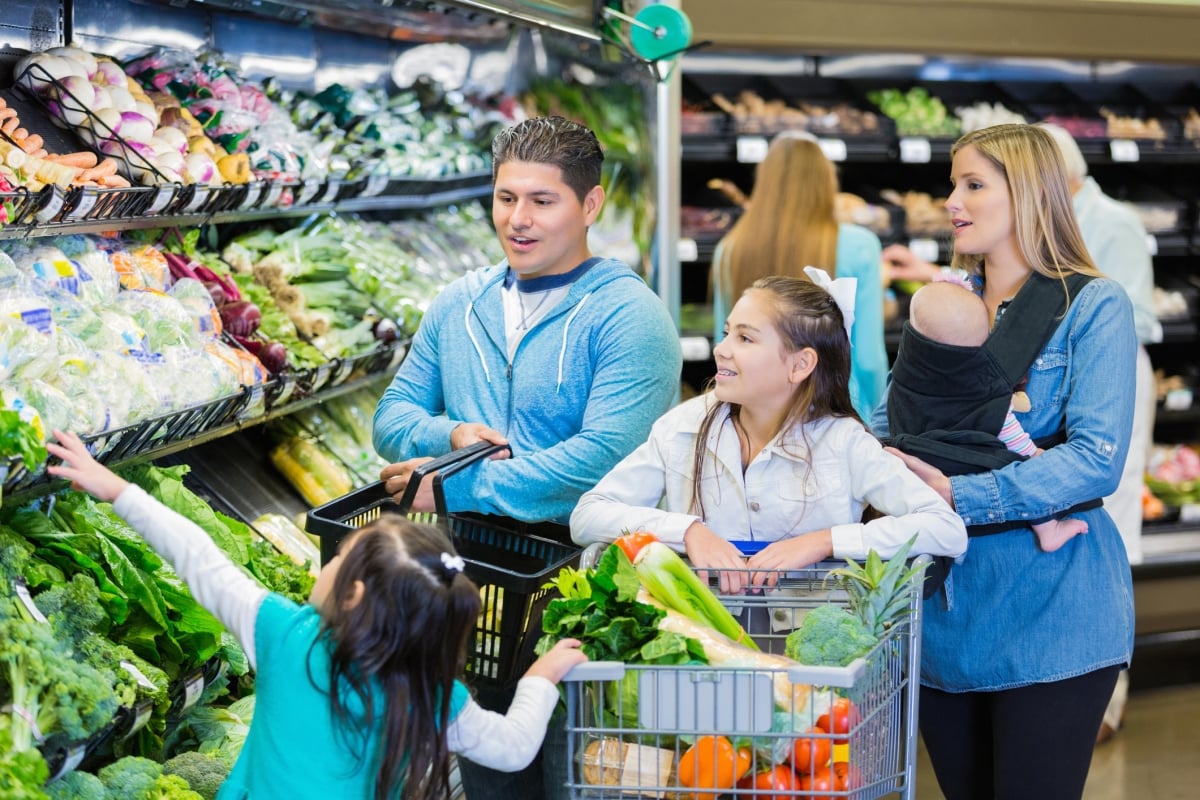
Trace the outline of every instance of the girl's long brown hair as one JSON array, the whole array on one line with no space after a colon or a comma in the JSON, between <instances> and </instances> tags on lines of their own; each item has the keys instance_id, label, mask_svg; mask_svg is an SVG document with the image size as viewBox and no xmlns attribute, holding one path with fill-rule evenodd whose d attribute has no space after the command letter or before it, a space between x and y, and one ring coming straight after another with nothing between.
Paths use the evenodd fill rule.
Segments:
<instances>
[{"instance_id":1,"label":"girl's long brown hair","mask_svg":"<svg viewBox=\"0 0 1200 800\"><path fill-rule=\"evenodd\" d=\"M836 274L838 227L835 214L835 200L839 185L835 168L815 141L782 133L773 140L764 159L756 168L754 186L748 206L721 243L721 256L713 271L713 288L732 303L758 279L771 275L804 277L802 270L806 265L822 268L832 276Z\"/></svg>"},{"instance_id":2,"label":"girl's long brown hair","mask_svg":"<svg viewBox=\"0 0 1200 800\"><path fill-rule=\"evenodd\" d=\"M748 291L759 292L769 298L773 309L772 322L790 354L810 346L817 354L817 367L795 390L782 429L799 426L804 439L803 424L827 417L849 417L863 423L852 404L849 389L851 363L850 344L845 328L843 314L829 293L806 278L771 276L754 281ZM691 511L704 519L705 514L701 492L701 487L710 433L726 406L735 421L741 405L713 402L701 423L693 458L693 479Z\"/></svg>"},{"instance_id":3,"label":"girl's long brown hair","mask_svg":"<svg viewBox=\"0 0 1200 800\"><path fill-rule=\"evenodd\" d=\"M360 754L359 767L375 765L374 800L401 797L412 800L450 796L447 734L454 681L463 674L468 642L480 609L479 589L467 576L443 563L442 554L456 554L448 536L437 527L415 523L397 515L385 515L361 529L344 558L322 613L322 632L318 642L330 645L329 697L340 737ZM365 752L370 735L378 730L378 752ZM357 580L364 585L359 602L349 605ZM363 713L350 711L360 705Z\"/></svg>"}]
</instances>

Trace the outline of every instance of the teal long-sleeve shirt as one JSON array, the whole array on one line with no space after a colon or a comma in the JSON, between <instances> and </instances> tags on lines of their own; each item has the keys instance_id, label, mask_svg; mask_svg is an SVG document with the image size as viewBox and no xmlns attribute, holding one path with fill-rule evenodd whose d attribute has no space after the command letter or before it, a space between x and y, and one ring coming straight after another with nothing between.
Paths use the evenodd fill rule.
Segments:
<instances>
[{"instance_id":1,"label":"teal long-sleeve shirt","mask_svg":"<svg viewBox=\"0 0 1200 800\"><path fill-rule=\"evenodd\" d=\"M836 258L836 277L849 277L858 279L855 299L854 320L851 336L851 371L850 390L852 403L862 418L868 420L885 393L888 363L884 340L883 305L883 290L881 270L881 242L875 234L863 227L851 224L839 224ZM719 291L720 281L714 283L714 343L724 338L724 324L734 302ZM718 245L713 260L713 271L722 269L722 246ZM804 264L795 264L789 274L801 275Z\"/></svg>"},{"instance_id":2,"label":"teal long-sleeve shirt","mask_svg":"<svg viewBox=\"0 0 1200 800\"><path fill-rule=\"evenodd\" d=\"M653 422L673 404L679 385L682 363L678 332L664 304L635 272L619 261L608 259L599 262L573 283L566 297L526 334L510 361L507 351L501 293L507 263L472 272L447 287L429 307L400 370L378 403L372 433L376 450L390 462L450 452L450 432L462 422L483 423L506 435L512 447L512 458L486 460L451 476L444 484L448 509L502 515L529 522L554 521L565 524L579 497L646 438Z\"/></svg>"}]
</instances>

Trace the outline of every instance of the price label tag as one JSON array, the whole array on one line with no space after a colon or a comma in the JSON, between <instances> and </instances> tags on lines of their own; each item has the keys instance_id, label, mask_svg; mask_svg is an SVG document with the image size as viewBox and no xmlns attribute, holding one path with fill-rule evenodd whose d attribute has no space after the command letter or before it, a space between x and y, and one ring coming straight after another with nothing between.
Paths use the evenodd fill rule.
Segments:
<instances>
[{"instance_id":1,"label":"price label tag","mask_svg":"<svg viewBox=\"0 0 1200 800\"><path fill-rule=\"evenodd\" d=\"M1139 161L1140 153L1137 142L1129 139L1114 139L1110 141L1110 149L1112 161L1117 162L1135 162Z\"/></svg>"},{"instance_id":2,"label":"price label tag","mask_svg":"<svg viewBox=\"0 0 1200 800\"><path fill-rule=\"evenodd\" d=\"M768 149L768 140L763 137L751 137L743 136L736 139L736 160L741 163L758 163L764 160Z\"/></svg>"},{"instance_id":3,"label":"price label tag","mask_svg":"<svg viewBox=\"0 0 1200 800\"><path fill-rule=\"evenodd\" d=\"M1158 255L1158 245L1156 236L1152 234L1146 234L1146 240L1147 248L1149 253L1152 257Z\"/></svg>"},{"instance_id":4,"label":"price label tag","mask_svg":"<svg viewBox=\"0 0 1200 800\"><path fill-rule=\"evenodd\" d=\"M175 196L175 186L168 185L159 187L156 189L154 197L146 212L149 215L161 213Z\"/></svg>"},{"instance_id":5,"label":"price label tag","mask_svg":"<svg viewBox=\"0 0 1200 800\"><path fill-rule=\"evenodd\" d=\"M77 202L74 208L68 213L67 217L74 220L85 219L95 206L98 199L98 195L95 191L85 190Z\"/></svg>"},{"instance_id":6,"label":"price label tag","mask_svg":"<svg viewBox=\"0 0 1200 800\"><path fill-rule=\"evenodd\" d=\"M388 175L372 175L368 180L365 188L361 195L364 197L371 197L381 194L386 188L390 179Z\"/></svg>"},{"instance_id":7,"label":"price label tag","mask_svg":"<svg viewBox=\"0 0 1200 800\"><path fill-rule=\"evenodd\" d=\"M904 137L899 140L900 154L900 160L905 163L928 163L931 159L931 146L929 140L923 137Z\"/></svg>"},{"instance_id":8,"label":"price label tag","mask_svg":"<svg viewBox=\"0 0 1200 800\"><path fill-rule=\"evenodd\" d=\"M929 262L937 263L939 259L939 247L938 243L935 239L927 238L912 239L909 244L909 248L916 257Z\"/></svg>"},{"instance_id":9,"label":"price label tag","mask_svg":"<svg viewBox=\"0 0 1200 800\"><path fill-rule=\"evenodd\" d=\"M330 203L335 200L341 185L341 181L334 179L330 179L326 184L325 190L320 201L322 203Z\"/></svg>"},{"instance_id":10,"label":"price label tag","mask_svg":"<svg viewBox=\"0 0 1200 800\"><path fill-rule=\"evenodd\" d=\"M847 156L847 147L844 140L832 138L820 138L818 143L823 152L828 159L835 162L841 162L846 160Z\"/></svg>"},{"instance_id":11,"label":"price label tag","mask_svg":"<svg viewBox=\"0 0 1200 800\"><path fill-rule=\"evenodd\" d=\"M129 729L125 734L124 738L127 739L132 736L147 724L152 717L154 705L152 701L146 700L136 706L134 711L135 715L132 723Z\"/></svg>"},{"instance_id":12,"label":"price label tag","mask_svg":"<svg viewBox=\"0 0 1200 800\"><path fill-rule=\"evenodd\" d=\"M251 208L257 203L262 196L264 186L262 182L256 181L248 184L246 196L241 205L240 208L244 209Z\"/></svg>"},{"instance_id":13,"label":"price label tag","mask_svg":"<svg viewBox=\"0 0 1200 800\"><path fill-rule=\"evenodd\" d=\"M15 582L15 591L21 603L36 621L42 623L48 623L47 619L37 607L33 600L26 583L23 578L17 578Z\"/></svg>"},{"instance_id":14,"label":"price label tag","mask_svg":"<svg viewBox=\"0 0 1200 800\"><path fill-rule=\"evenodd\" d=\"M681 337L680 342L681 350L684 361L703 361L708 359L711 355L711 345L709 341L706 337Z\"/></svg>"},{"instance_id":15,"label":"price label tag","mask_svg":"<svg viewBox=\"0 0 1200 800\"><path fill-rule=\"evenodd\" d=\"M1186 523L1193 523L1200 522L1200 504L1190 503L1184 503L1180 508L1180 521Z\"/></svg>"},{"instance_id":16,"label":"price label tag","mask_svg":"<svg viewBox=\"0 0 1200 800\"><path fill-rule=\"evenodd\" d=\"M192 198L187 204L184 210L187 213L193 213L202 207L207 200L210 194L210 189L208 186L194 185L194 192Z\"/></svg>"},{"instance_id":17,"label":"price label tag","mask_svg":"<svg viewBox=\"0 0 1200 800\"><path fill-rule=\"evenodd\" d=\"M155 685L136 665L131 662L123 660L119 662L120 667L133 677L139 686L151 690L158 689Z\"/></svg>"},{"instance_id":18,"label":"price label tag","mask_svg":"<svg viewBox=\"0 0 1200 800\"><path fill-rule=\"evenodd\" d=\"M180 712L185 712L194 706L199 700L202 694L204 687L204 679L202 675L195 675L187 680L184 686L183 706Z\"/></svg>"},{"instance_id":19,"label":"price label tag","mask_svg":"<svg viewBox=\"0 0 1200 800\"><path fill-rule=\"evenodd\" d=\"M40 222L49 222L57 216L63 207L65 200L65 196L61 190L56 187L51 190L49 197L45 202L43 206L36 214L36 219Z\"/></svg>"},{"instance_id":20,"label":"price label tag","mask_svg":"<svg viewBox=\"0 0 1200 800\"><path fill-rule=\"evenodd\" d=\"M1167 392L1164 398L1164 409L1170 411L1186 411L1191 408L1193 400L1193 394L1190 388L1184 387L1185 388L1173 389Z\"/></svg>"},{"instance_id":21,"label":"price label tag","mask_svg":"<svg viewBox=\"0 0 1200 800\"><path fill-rule=\"evenodd\" d=\"M276 206L280 198L285 187L282 183L272 181L261 204L265 207L272 207Z\"/></svg>"},{"instance_id":22,"label":"price label tag","mask_svg":"<svg viewBox=\"0 0 1200 800\"><path fill-rule=\"evenodd\" d=\"M698 249L696 241L691 238L681 238L678 242L677 248L679 261L684 262L694 262L698 260Z\"/></svg>"},{"instance_id":23,"label":"price label tag","mask_svg":"<svg viewBox=\"0 0 1200 800\"><path fill-rule=\"evenodd\" d=\"M78 744L70 747L66 751L63 763L60 769L55 772L50 778L51 782L73 771L81 764L85 757L87 750L85 744Z\"/></svg>"},{"instance_id":24,"label":"price label tag","mask_svg":"<svg viewBox=\"0 0 1200 800\"><path fill-rule=\"evenodd\" d=\"M321 183L320 179L310 178L304 180L296 199L296 205L302 205L308 203L316 194L320 187Z\"/></svg>"}]
</instances>

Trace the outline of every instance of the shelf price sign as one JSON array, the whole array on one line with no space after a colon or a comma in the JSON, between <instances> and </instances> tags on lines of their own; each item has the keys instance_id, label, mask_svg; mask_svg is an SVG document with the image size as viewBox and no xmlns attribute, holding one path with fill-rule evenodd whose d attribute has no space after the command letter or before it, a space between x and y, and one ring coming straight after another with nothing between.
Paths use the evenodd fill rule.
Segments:
<instances>
[{"instance_id":1,"label":"shelf price sign","mask_svg":"<svg viewBox=\"0 0 1200 800\"><path fill-rule=\"evenodd\" d=\"M818 144L822 151L829 160L835 162L841 162L847 160L847 146L845 141L841 139L831 138L822 138L818 140Z\"/></svg>"},{"instance_id":2,"label":"shelf price sign","mask_svg":"<svg viewBox=\"0 0 1200 800\"><path fill-rule=\"evenodd\" d=\"M1140 152L1136 141L1128 139L1112 139L1110 142L1110 150L1112 162L1137 162L1140 158Z\"/></svg>"},{"instance_id":3,"label":"shelf price sign","mask_svg":"<svg viewBox=\"0 0 1200 800\"><path fill-rule=\"evenodd\" d=\"M678 258L679 262L693 262L697 261L699 257L697 244L694 238L681 238L678 242L677 246Z\"/></svg>"},{"instance_id":4,"label":"shelf price sign","mask_svg":"<svg viewBox=\"0 0 1200 800\"><path fill-rule=\"evenodd\" d=\"M741 136L736 140L736 160L741 163L758 163L764 160L768 149L768 142L766 138L753 136Z\"/></svg>"},{"instance_id":5,"label":"shelf price sign","mask_svg":"<svg viewBox=\"0 0 1200 800\"><path fill-rule=\"evenodd\" d=\"M904 163L929 163L931 159L931 146L929 140L923 137L904 137L899 140L900 160Z\"/></svg>"}]
</instances>

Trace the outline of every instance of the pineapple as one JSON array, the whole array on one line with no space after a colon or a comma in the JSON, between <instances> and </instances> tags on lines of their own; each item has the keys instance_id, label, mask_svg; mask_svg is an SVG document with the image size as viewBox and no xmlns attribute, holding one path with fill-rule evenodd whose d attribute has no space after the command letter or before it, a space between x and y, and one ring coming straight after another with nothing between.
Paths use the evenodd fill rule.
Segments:
<instances>
[{"instance_id":1,"label":"pineapple","mask_svg":"<svg viewBox=\"0 0 1200 800\"><path fill-rule=\"evenodd\" d=\"M906 560L915 537L907 542L886 564L875 551L871 550L864 565L847 558L847 567L831 570L828 576L837 578L840 585L847 592L850 609L876 638L881 638L889 627L908 612L910 601L910 582L923 570L925 565L908 568Z\"/></svg>"}]
</instances>

